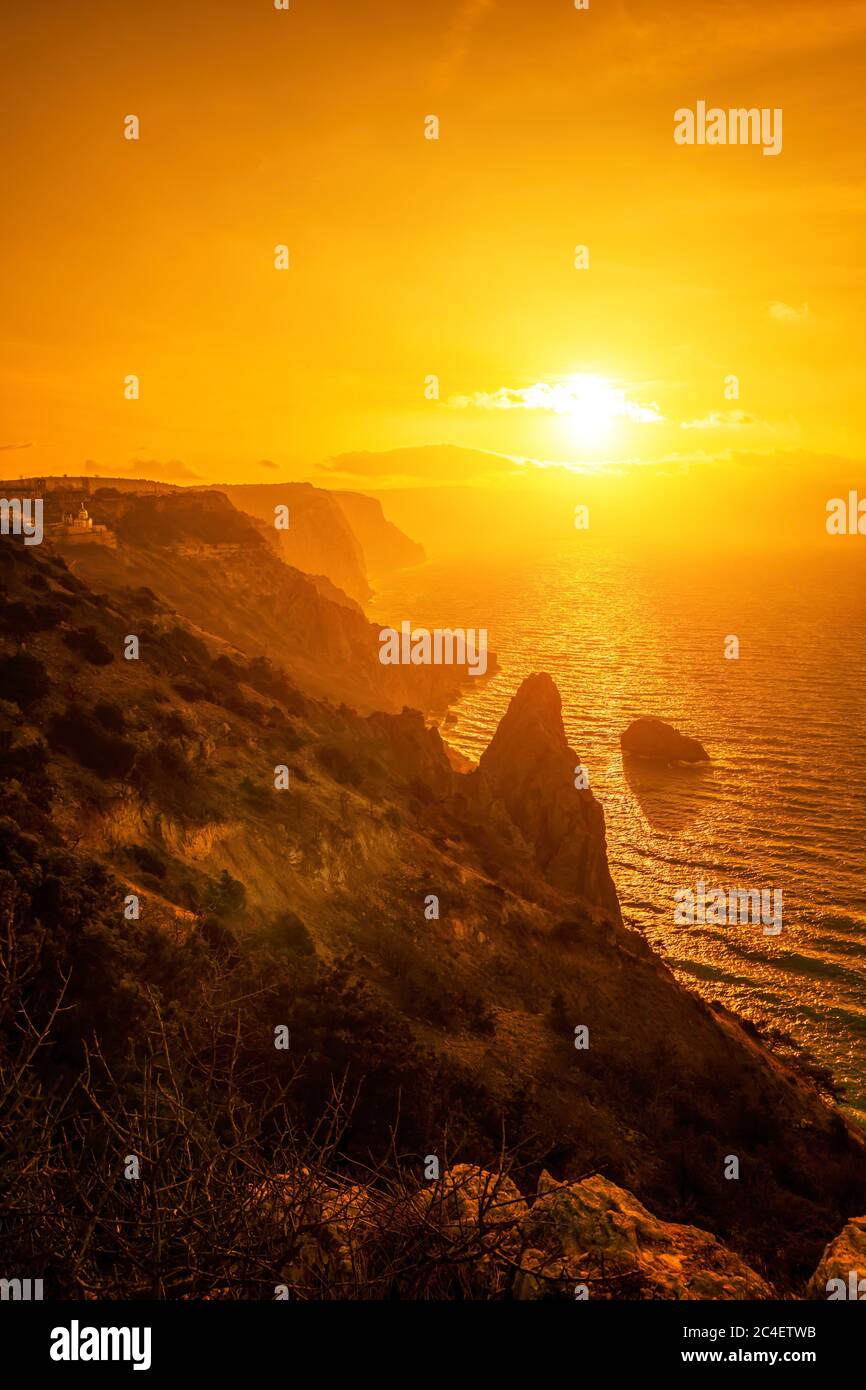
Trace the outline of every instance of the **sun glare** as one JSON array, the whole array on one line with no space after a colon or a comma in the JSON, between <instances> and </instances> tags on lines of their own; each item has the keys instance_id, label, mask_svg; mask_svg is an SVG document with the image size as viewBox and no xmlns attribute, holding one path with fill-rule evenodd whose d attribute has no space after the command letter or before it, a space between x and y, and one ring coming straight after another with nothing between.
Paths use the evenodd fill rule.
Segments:
<instances>
[{"instance_id":1,"label":"sun glare","mask_svg":"<svg viewBox=\"0 0 866 1390\"><path fill-rule=\"evenodd\" d=\"M570 376L563 384L569 395L569 404L565 412L569 434L573 442L583 447L598 447L608 442L613 434L614 422L623 411L618 392L603 378L587 374Z\"/></svg>"}]
</instances>

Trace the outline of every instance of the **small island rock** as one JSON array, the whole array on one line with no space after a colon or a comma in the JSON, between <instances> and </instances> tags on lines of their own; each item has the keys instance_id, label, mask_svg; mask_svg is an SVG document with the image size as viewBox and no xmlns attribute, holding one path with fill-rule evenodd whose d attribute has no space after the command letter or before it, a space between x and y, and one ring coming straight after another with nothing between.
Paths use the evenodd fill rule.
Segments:
<instances>
[{"instance_id":1,"label":"small island rock","mask_svg":"<svg viewBox=\"0 0 866 1390\"><path fill-rule=\"evenodd\" d=\"M622 752L630 756L667 762L697 762L710 761L709 754L698 740L681 734L671 725L657 718L642 717L633 721L620 737Z\"/></svg>"}]
</instances>

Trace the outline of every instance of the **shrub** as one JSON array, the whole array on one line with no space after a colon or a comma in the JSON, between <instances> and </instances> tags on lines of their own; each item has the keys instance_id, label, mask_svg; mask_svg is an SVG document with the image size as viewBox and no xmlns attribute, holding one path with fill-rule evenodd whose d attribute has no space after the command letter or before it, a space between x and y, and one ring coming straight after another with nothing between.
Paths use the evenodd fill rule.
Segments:
<instances>
[{"instance_id":1,"label":"shrub","mask_svg":"<svg viewBox=\"0 0 866 1390\"><path fill-rule=\"evenodd\" d=\"M115 702L100 699L94 707L93 714L103 728L113 733L124 733L126 729L126 723L123 711Z\"/></svg>"},{"instance_id":2,"label":"shrub","mask_svg":"<svg viewBox=\"0 0 866 1390\"><path fill-rule=\"evenodd\" d=\"M74 630L64 634L63 640L67 647L81 655L91 664L98 666L105 666L114 662L114 655L91 626L80 630Z\"/></svg>"},{"instance_id":3,"label":"shrub","mask_svg":"<svg viewBox=\"0 0 866 1390\"><path fill-rule=\"evenodd\" d=\"M51 688L51 682L43 663L29 653L23 652L0 659L0 686L3 690L4 697L17 703L22 710L27 710L39 700L45 697Z\"/></svg>"},{"instance_id":4,"label":"shrub","mask_svg":"<svg viewBox=\"0 0 866 1390\"><path fill-rule=\"evenodd\" d=\"M270 787L253 781L246 775L240 783L240 789L245 799L252 808L260 812L269 812L273 805L273 793Z\"/></svg>"},{"instance_id":5,"label":"shrub","mask_svg":"<svg viewBox=\"0 0 866 1390\"><path fill-rule=\"evenodd\" d=\"M57 576L57 582L71 593L76 594L84 593L86 586L68 571Z\"/></svg>"},{"instance_id":6,"label":"shrub","mask_svg":"<svg viewBox=\"0 0 866 1390\"><path fill-rule=\"evenodd\" d=\"M34 609L34 630L43 631L55 629L66 618L66 611L61 603L54 602L52 603L38 603Z\"/></svg>"},{"instance_id":7,"label":"shrub","mask_svg":"<svg viewBox=\"0 0 866 1390\"><path fill-rule=\"evenodd\" d=\"M52 747L72 755L83 766L97 773L104 778L124 778L131 770L136 754L136 746L126 739L105 731L85 709L70 703L63 715L55 717L49 726L48 737Z\"/></svg>"},{"instance_id":8,"label":"shrub","mask_svg":"<svg viewBox=\"0 0 866 1390\"><path fill-rule=\"evenodd\" d=\"M281 727L279 731L279 744L281 751L288 753L297 751L303 745L305 741L294 726L290 723L286 722Z\"/></svg>"},{"instance_id":9,"label":"shrub","mask_svg":"<svg viewBox=\"0 0 866 1390\"><path fill-rule=\"evenodd\" d=\"M243 675L242 669L226 655L224 654L214 659L212 665L215 670L233 682L237 682Z\"/></svg>"},{"instance_id":10,"label":"shrub","mask_svg":"<svg viewBox=\"0 0 866 1390\"><path fill-rule=\"evenodd\" d=\"M303 716L307 708L305 699L284 673L276 668L264 657L256 657L250 663L244 676L247 683L259 693L278 700L290 715Z\"/></svg>"},{"instance_id":11,"label":"shrub","mask_svg":"<svg viewBox=\"0 0 866 1390\"><path fill-rule=\"evenodd\" d=\"M172 687L186 702L193 703L211 700L212 694L201 682L190 680L177 680L172 683Z\"/></svg>"},{"instance_id":12,"label":"shrub","mask_svg":"<svg viewBox=\"0 0 866 1390\"><path fill-rule=\"evenodd\" d=\"M273 945L295 955L315 955L315 945L304 923L294 912L287 910L282 912L275 918L272 929Z\"/></svg>"},{"instance_id":13,"label":"shrub","mask_svg":"<svg viewBox=\"0 0 866 1390\"><path fill-rule=\"evenodd\" d=\"M1 617L5 627L14 638L25 639L38 629L38 619L35 607L19 600L3 604Z\"/></svg>"},{"instance_id":14,"label":"shrub","mask_svg":"<svg viewBox=\"0 0 866 1390\"><path fill-rule=\"evenodd\" d=\"M223 869L218 881L213 881L204 896L204 905L207 911L217 917L234 916L243 909L246 899L246 890L243 883L233 878L227 870Z\"/></svg>"},{"instance_id":15,"label":"shrub","mask_svg":"<svg viewBox=\"0 0 866 1390\"><path fill-rule=\"evenodd\" d=\"M197 929L202 939L213 952L221 959L232 959L237 957L237 940L229 928L216 915L209 915L199 924Z\"/></svg>"},{"instance_id":16,"label":"shrub","mask_svg":"<svg viewBox=\"0 0 866 1390\"><path fill-rule=\"evenodd\" d=\"M343 785L359 786L362 780L360 771L351 761L345 752L339 747L332 745L326 745L316 749L316 757L319 762L330 774L334 780Z\"/></svg>"},{"instance_id":17,"label":"shrub","mask_svg":"<svg viewBox=\"0 0 866 1390\"><path fill-rule=\"evenodd\" d=\"M159 715L159 722L162 729L169 735L176 738L188 737L193 733L190 725L179 712L172 710Z\"/></svg>"},{"instance_id":18,"label":"shrub","mask_svg":"<svg viewBox=\"0 0 866 1390\"><path fill-rule=\"evenodd\" d=\"M127 847L127 851L142 870L161 880L165 878L167 870L164 860L146 846L136 844L132 844Z\"/></svg>"}]
</instances>

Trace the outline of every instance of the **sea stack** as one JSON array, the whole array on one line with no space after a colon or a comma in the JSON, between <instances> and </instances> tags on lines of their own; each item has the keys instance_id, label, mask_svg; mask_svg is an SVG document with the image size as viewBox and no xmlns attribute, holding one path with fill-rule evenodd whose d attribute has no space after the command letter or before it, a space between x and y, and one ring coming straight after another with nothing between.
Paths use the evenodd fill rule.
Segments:
<instances>
[{"instance_id":1,"label":"sea stack","mask_svg":"<svg viewBox=\"0 0 866 1390\"><path fill-rule=\"evenodd\" d=\"M498 806L517 829L550 886L584 901L591 910L611 921L621 922L620 909L607 858L603 809L590 789L576 790L575 772L581 760L569 746L563 725L561 696L552 678L544 672L527 677L512 699L491 742L480 759L477 776L479 796L491 813Z\"/></svg>"},{"instance_id":2,"label":"sea stack","mask_svg":"<svg viewBox=\"0 0 866 1390\"><path fill-rule=\"evenodd\" d=\"M633 721L620 736L623 755L668 763L679 762L693 763L710 761L709 754L698 740L682 734L671 725L655 717L642 717Z\"/></svg>"}]
</instances>

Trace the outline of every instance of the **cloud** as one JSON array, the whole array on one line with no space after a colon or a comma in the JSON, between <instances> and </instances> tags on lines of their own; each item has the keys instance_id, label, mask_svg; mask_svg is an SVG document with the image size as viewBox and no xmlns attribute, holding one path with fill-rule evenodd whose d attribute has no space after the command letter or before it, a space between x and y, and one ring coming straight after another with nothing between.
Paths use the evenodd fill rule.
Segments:
<instances>
[{"instance_id":1,"label":"cloud","mask_svg":"<svg viewBox=\"0 0 866 1390\"><path fill-rule=\"evenodd\" d=\"M414 484L420 482L469 482L513 473L521 461L510 456L452 445L427 445L379 452L363 451L336 456L318 465L321 471L330 474L374 479L381 483L386 479L390 486L399 483Z\"/></svg>"},{"instance_id":2,"label":"cloud","mask_svg":"<svg viewBox=\"0 0 866 1390\"><path fill-rule=\"evenodd\" d=\"M745 447L754 454L760 444L775 449L794 446L801 439L802 427L794 416L772 420L753 415L738 409L725 411L713 411L701 418L680 423L682 429L704 433L716 431L727 435L730 442L737 440L736 452L740 454Z\"/></svg>"},{"instance_id":3,"label":"cloud","mask_svg":"<svg viewBox=\"0 0 866 1390\"><path fill-rule=\"evenodd\" d=\"M262 459L258 461L257 466L271 470L276 470L278 466L272 461L268 459Z\"/></svg>"},{"instance_id":4,"label":"cloud","mask_svg":"<svg viewBox=\"0 0 866 1390\"><path fill-rule=\"evenodd\" d=\"M6 451L21 450L33 447L33 441L27 441L29 442L11 443L6 443L0 444L0 451Z\"/></svg>"},{"instance_id":5,"label":"cloud","mask_svg":"<svg viewBox=\"0 0 866 1390\"><path fill-rule=\"evenodd\" d=\"M809 305L805 303L798 309L780 301L770 303L768 312L770 317L777 322L789 324L801 324L807 322L810 316Z\"/></svg>"},{"instance_id":6,"label":"cloud","mask_svg":"<svg viewBox=\"0 0 866 1390\"><path fill-rule=\"evenodd\" d=\"M197 479L201 476L178 459L170 459L164 462L153 459L134 458L129 467L119 470L125 473L130 473L134 477L146 478L157 481L162 480L171 480L179 478L188 479Z\"/></svg>"},{"instance_id":7,"label":"cloud","mask_svg":"<svg viewBox=\"0 0 866 1390\"><path fill-rule=\"evenodd\" d=\"M739 429L751 427L758 423L755 417L741 410L713 411L705 417L680 423L682 429L706 430L715 429Z\"/></svg>"},{"instance_id":8,"label":"cloud","mask_svg":"<svg viewBox=\"0 0 866 1390\"><path fill-rule=\"evenodd\" d=\"M450 398L449 405L458 409L473 408L488 410L518 409L545 412L560 415L601 414L608 418L626 418L636 423L655 423L664 419L656 403L641 404L628 398L624 389L615 386L603 378L579 372L554 383L540 382L521 388L502 387L493 392L476 392L471 395L460 395Z\"/></svg>"}]
</instances>

